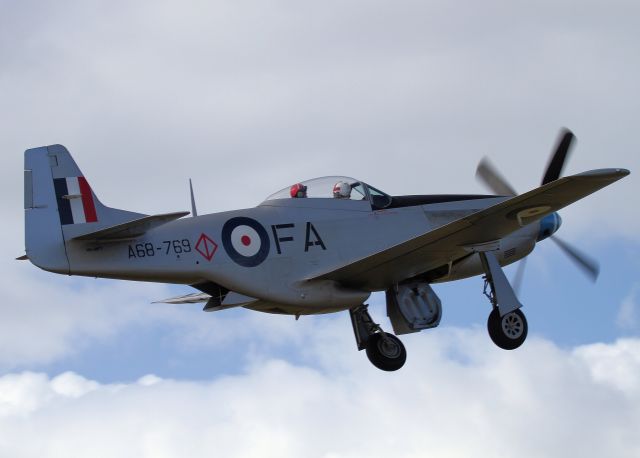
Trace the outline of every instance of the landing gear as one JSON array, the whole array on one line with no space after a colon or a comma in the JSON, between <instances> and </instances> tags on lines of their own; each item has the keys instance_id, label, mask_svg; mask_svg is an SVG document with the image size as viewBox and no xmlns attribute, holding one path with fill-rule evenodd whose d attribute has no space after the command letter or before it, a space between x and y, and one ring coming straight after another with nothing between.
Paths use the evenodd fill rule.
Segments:
<instances>
[{"instance_id":1,"label":"landing gear","mask_svg":"<svg viewBox=\"0 0 640 458\"><path fill-rule=\"evenodd\" d=\"M365 304L353 309L349 310L358 349L359 350L366 349L367 356L372 364L378 368L385 371L394 371L399 369L405 364L407 355L405 347L399 339L392 334L384 332L377 323L374 322L368 312L368 305Z\"/></svg>"},{"instance_id":2,"label":"landing gear","mask_svg":"<svg viewBox=\"0 0 640 458\"><path fill-rule=\"evenodd\" d=\"M387 371L394 371L400 369L404 364L407 356L405 347L400 340L395 335L384 332L379 332L371 335L368 340L366 348L366 352L367 356L373 365L382 370Z\"/></svg>"},{"instance_id":3,"label":"landing gear","mask_svg":"<svg viewBox=\"0 0 640 458\"><path fill-rule=\"evenodd\" d=\"M487 327L490 338L498 347L507 350L512 350L521 346L527 338L528 326L526 318L520 309L522 307L494 255L490 252L481 252L480 256L486 273L483 293L489 300L492 306L492 311L488 318Z\"/></svg>"},{"instance_id":4,"label":"landing gear","mask_svg":"<svg viewBox=\"0 0 640 458\"><path fill-rule=\"evenodd\" d=\"M488 332L491 339L498 347L507 350L512 350L517 348L523 344L527 336L528 330L527 321L525 315L518 309L501 317L498 308L494 308L488 318L487 325Z\"/></svg>"}]
</instances>

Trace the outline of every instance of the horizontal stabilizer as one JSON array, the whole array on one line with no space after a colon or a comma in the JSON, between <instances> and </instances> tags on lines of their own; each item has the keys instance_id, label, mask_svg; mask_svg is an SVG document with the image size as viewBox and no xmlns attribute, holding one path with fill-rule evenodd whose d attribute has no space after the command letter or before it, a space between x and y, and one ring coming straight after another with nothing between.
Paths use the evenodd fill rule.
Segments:
<instances>
[{"instance_id":1,"label":"horizontal stabilizer","mask_svg":"<svg viewBox=\"0 0 640 458\"><path fill-rule=\"evenodd\" d=\"M151 302L154 303L182 304L187 304L207 302L211 297L210 295L205 293L200 292L198 293L192 293L185 295L178 296L157 301Z\"/></svg>"},{"instance_id":2,"label":"horizontal stabilizer","mask_svg":"<svg viewBox=\"0 0 640 458\"><path fill-rule=\"evenodd\" d=\"M207 302L204 309L206 311L217 311L235 307L242 306L254 303L258 301L258 299L230 291L225 296L221 303L218 301L209 301L213 297L206 293L199 292L175 297L153 302L154 303L187 304Z\"/></svg>"},{"instance_id":3,"label":"horizontal stabilizer","mask_svg":"<svg viewBox=\"0 0 640 458\"><path fill-rule=\"evenodd\" d=\"M189 214L189 212L175 212L163 214L147 216L127 222L119 224L103 229L74 237L70 240L89 241L100 241L105 242L114 241L122 241L134 239L154 228L175 220Z\"/></svg>"}]
</instances>

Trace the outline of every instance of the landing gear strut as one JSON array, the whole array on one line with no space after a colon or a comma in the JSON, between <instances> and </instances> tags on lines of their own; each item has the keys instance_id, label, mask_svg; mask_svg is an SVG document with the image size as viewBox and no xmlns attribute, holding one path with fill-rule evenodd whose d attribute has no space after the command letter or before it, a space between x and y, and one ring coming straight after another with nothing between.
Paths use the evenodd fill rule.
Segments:
<instances>
[{"instance_id":1,"label":"landing gear strut","mask_svg":"<svg viewBox=\"0 0 640 458\"><path fill-rule=\"evenodd\" d=\"M385 371L394 371L400 369L404 364L406 360L406 349L400 340L392 334L384 332L377 323L374 322L368 312L368 305L364 304L349 311L358 348L360 350L366 349L367 356L371 363L378 368Z\"/></svg>"},{"instance_id":2,"label":"landing gear strut","mask_svg":"<svg viewBox=\"0 0 640 458\"><path fill-rule=\"evenodd\" d=\"M498 347L507 350L512 350L521 346L527 338L528 326L526 318L520 309L521 305L495 257L491 252L481 252L480 254L486 274L483 293L489 300L492 306L492 311L488 318L487 327L490 338Z\"/></svg>"}]
</instances>

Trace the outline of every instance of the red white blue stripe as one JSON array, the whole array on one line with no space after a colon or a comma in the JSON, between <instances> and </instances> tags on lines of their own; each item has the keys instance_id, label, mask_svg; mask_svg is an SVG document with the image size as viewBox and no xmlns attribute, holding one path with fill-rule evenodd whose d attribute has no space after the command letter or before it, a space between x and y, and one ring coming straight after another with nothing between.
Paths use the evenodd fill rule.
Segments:
<instances>
[{"instance_id":1,"label":"red white blue stripe","mask_svg":"<svg viewBox=\"0 0 640 458\"><path fill-rule=\"evenodd\" d=\"M92 191L84 176L78 177L70 177L54 179L54 184L60 217L61 225L90 223L97 221L97 214Z\"/></svg>"}]
</instances>

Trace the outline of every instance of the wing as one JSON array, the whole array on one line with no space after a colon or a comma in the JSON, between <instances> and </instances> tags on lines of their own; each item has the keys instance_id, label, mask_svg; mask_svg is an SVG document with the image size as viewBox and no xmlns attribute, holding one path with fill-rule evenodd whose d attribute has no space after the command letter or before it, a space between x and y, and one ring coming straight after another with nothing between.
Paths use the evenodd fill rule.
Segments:
<instances>
[{"instance_id":1,"label":"wing","mask_svg":"<svg viewBox=\"0 0 640 458\"><path fill-rule=\"evenodd\" d=\"M417 266L424 265L424 260L442 253L464 256L467 252L464 247L495 241L568 205L628 175L629 171L622 169L600 169L562 178L535 189L454 221L421 235L371 255L352 262L309 277L309 281L323 279L334 280L346 285L382 285L412 277L421 273Z\"/></svg>"}]
</instances>

